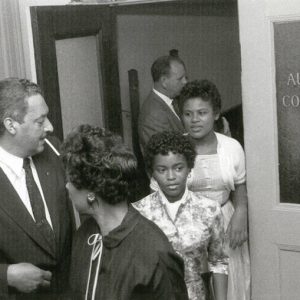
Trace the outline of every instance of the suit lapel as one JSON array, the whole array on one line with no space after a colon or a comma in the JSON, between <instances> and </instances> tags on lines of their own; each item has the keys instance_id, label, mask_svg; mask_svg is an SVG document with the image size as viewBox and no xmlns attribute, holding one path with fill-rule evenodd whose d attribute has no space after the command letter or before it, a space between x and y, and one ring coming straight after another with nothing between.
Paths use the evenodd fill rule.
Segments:
<instances>
[{"instance_id":1,"label":"suit lapel","mask_svg":"<svg viewBox=\"0 0 300 300\"><path fill-rule=\"evenodd\" d=\"M11 183L1 168L0 169L0 189L3 196L1 197L0 202L0 208L29 236L42 248L54 257L54 254L49 247L47 243L41 233L38 229L33 219L24 205L18 194L15 190Z\"/></svg>"},{"instance_id":2,"label":"suit lapel","mask_svg":"<svg viewBox=\"0 0 300 300\"><path fill-rule=\"evenodd\" d=\"M152 91L153 94L155 99L161 104L162 108L169 116L172 120L172 121L176 126L178 130L184 132L184 128L181 121L179 117L175 115L175 114L165 102L156 94Z\"/></svg>"}]
</instances>

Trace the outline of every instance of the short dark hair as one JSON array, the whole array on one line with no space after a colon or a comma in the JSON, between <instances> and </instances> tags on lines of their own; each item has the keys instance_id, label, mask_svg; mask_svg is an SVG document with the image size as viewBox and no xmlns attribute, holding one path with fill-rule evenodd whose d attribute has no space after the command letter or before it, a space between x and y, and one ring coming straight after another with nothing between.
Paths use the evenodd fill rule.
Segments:
<instances>
[{"instance_id":1,"label":"short dark hair","mask_svg":"<svg viewBox=\"0 0 300 300\"><path fill-rule=\"evenodd\" d=\"M131 150L123 144L121 137L110 132L102 128L84 124L79 126L72 132L68 135L61 147L62 153L62 158L67 171L68 177L71 183L78 189L86 189L92 191L104 201L112 205L125 201L129 202L135 197L135 193L137 174L137 162L135 157Z\"/></svg>"},{"instance_id":2,"label":"short dark hair","mask_svg":"<svg viewBox=\"0 0 300 300\"><path fill-rule=\"evenodd\" d=\"M153 81L154 82L158 82L161 77L165 75L169 75L170 70L172 61L173 62L176 62L184 66L185 66L183 61L178 57L170 55L168 56L162 56L155 60L151 68L151 73Z\"/></svg>"},{"instance_id":3,"label":"short dark hair","mask_svg":"<svg viewBox=\"0 0 300 300\"><path fill-rule=\"evenodd\" d=\"M179 132L171 131L163 131L163 132L155 134L151 137L145 148L145 162L147 170L151 174L153 171L153 163L155 156L159 154L163 155L167 155L169 152L173 152L175 154L182 154L186 159L188 167L191 169L194 167L194 162L196 154L194 147L188 137Z\"/></svg>"},{"instance_id":4,"label":"short dark hair","mask_svg":"<svg viewBox=\"0 0 300 300\"><path fill-rule=\"evenodd\" d=\"M4 121L8 116L21 123L22 123L27 112L28 104L26 100L29 97L33 95L40 94L42 95L42 91L38 85L26 79L12 78L8 78L0 81L0 136L2 136L5 131Z\"/></svg>"},{"instance_id":5,"label":"short dark hair","mask_svg":"<svg viewBox=\"0 0 300 300\"><path fill-rule=\"evenodd\" d=\"M183 88L179 96L179 110L182 115L184 103L188 100L192 98L200 98L204 101L208 101L211 102L213 109L214 112L219 113L221 110L221 97L219 92L215 84L208 80L204 79L205 80L195 80L187 83Z\"/></svg>"}]
</instances>

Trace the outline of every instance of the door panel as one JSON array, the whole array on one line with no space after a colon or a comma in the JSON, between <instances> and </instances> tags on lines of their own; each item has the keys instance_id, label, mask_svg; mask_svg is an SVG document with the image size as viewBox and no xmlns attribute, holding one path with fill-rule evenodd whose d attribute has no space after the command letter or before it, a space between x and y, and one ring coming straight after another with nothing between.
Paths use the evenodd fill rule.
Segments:
<instances>
[{"instance_id":1,"label":"door panel","mask_svg":"<svg viewBox=\"0 0 300 300\"><path fill-rule=\"evenodd\" d=\"M56 50L58 65L58 76L59 80L63 127L64 137L75 127L81 124L85 123L97 126L104 127L102 111L103 113L102 82L100 68L98 68L98 60L99 50L97 47L97 36L87 36L85 37L57 40L56 43Z\"/></svg>"},{"instance_id":2,"label":"door panel","mask_svg":"<svg viewBox=\"0 0 300 300\"><path fill-rule=\"evenodd\" d=\"M277 21L273 22L274 34L274 46L276 69L276 85L277 109L278 129L279 163L280 185L280 202L289 203L295 203L300 204L300 186L299 182L300 174L300 154L299 150L300 130L300 60L300 20L295 21Z\"/></svg>"},{"instance_id":3,"label":"door panel","mask_svg":"<svg viewBox=\"0 0 300 300\"><path fill-rule=\"evenodd\" d=\"M252 300L299 300L300 256L300 206L296 204L284 203L297 201L286 201L283 196L280 184L290 184L289 192L299 198L296 185L300 185L300 178L292 176L288 168L294 165L299 168L298 163L294 156L289 155L285 156L281 151L292 151L291 145L287 149L279 146L279 139L288 132L293 132L289 126L294 126L289 122L282 122L287 120L287 111L283 110L279 112L278 108L284 109L279 102L284 94L282 89L287 83L278 78L287 78L288 74L284 74L284 68L279 67L278 62L283 66L289 64L294 67L293 73L297 72L297 56L289 55L285 58L283 54L292 52L285 43L297 38L293 29L286 32L280 41L275 33L274 26L279 22L285 22L296 21L300 19L300 3L293 0L261 0L247 1L239 0L239 13L242 68L242 85L246 159L247 163L247 181L249 201L249 218L252 285ZM291 138L299 145L300 137L294 134ZM284 51L278 51L277 44L282 46ZM296 157L299 150L299 146L294 150ZM294 112L300 119L300 110ZM282 171L285 171L284 182L282 176ZM285 166L280 164L284 158ZM299 53L299 49L294 49L295 53Z\"/></svg>"},{"instance_id":4,"label":"door panel","mask_svg":"<svg viewBox=\"0 0 300 300\"><path fill-rule=\"evenodd\" d=\"M118 66L116 41L115 18L111 13L111 9L107 6L96 6L92 5L84 6L67 6L31 7L32 24L37 72L37 79L44 92L46 101L49 107L49 118L53 123L57 137L63 138L63 126L61 110L62 106L61 104L57 62L56 41L66 39L88 37L95 37L98 54L98 62L94 62L99 68L99 87L104 87L99 94L99 107L103 108L102 116L98 115L100 120L103 116L104 125L111 130L122 134L121 107L119 88ZM103 106L101 103L101 94L103 94ZM82 85L80 89L84 90L87 86ZM84 103L88 99L82 99Z\"/></svg>"}]
</instances>

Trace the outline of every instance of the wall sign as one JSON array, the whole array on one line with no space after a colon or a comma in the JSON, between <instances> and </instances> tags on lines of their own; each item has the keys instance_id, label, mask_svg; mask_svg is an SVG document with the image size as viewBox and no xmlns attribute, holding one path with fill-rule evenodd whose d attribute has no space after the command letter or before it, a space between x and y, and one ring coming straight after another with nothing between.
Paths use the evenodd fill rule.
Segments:
<instances>
[{"instance_id":1,"label":"wall sign","mask_svg":"<svg viewBox=\"0 0 300 300\"><path fill-rule=\"evenodd\" d=\"M278 131L279 163L280 197L280 201L286 203L296 203L300 204L300 21L293 21L289 22L274 22L274 40L275 54L276 76L276 91L277 109Z\"/></svg>"}]
</instances>

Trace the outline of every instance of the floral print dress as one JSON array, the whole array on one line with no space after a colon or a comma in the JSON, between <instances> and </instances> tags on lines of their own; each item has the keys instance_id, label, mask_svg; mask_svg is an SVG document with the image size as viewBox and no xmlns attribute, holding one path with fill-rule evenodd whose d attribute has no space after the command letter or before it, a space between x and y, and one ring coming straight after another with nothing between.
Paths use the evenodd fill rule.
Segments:
<instances>
[{"instance_id":1,"label":"floral print dress","mask_svg":"<svg viewBox=\"0 0 300 300\"><path fill-rule=\"evenodd\" d=\"M168 211L169 203L160 189L132 205L143 215L158 225L166 235L176 251L180 254L184 261L185 265L185 280L188 290L189 300L206 300L208 296L202 279L201 274L207 272L207 268L214 273L220 273L227 274L228 264L228 259L223 250L224 230L222 211L219 204L204 197L197 197L193 192L186 190L180 204L173 219Z\"/></svg>"}]
</instances>

